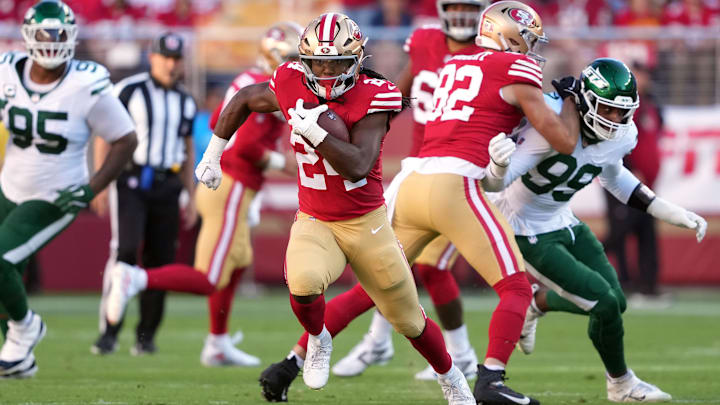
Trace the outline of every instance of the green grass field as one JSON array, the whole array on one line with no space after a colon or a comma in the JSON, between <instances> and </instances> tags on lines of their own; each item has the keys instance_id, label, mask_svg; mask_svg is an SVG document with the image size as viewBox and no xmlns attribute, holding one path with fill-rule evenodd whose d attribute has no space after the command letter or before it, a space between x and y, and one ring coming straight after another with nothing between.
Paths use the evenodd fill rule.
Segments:
<instances>
[{"instance_id":1,"label":"green grass field","mask_svg":"<svg viewBox=\"0 0 720 405\"><path fill-rule=\"evenodd\" d=\"M205 299L176 294L169 298L165 320L156 342L160 351L155 356L135 358L129 355L137 309L131 305L118 352L106 357L91 356L89 349L97 334L97 296L40 296L31 298L31 306L42 315L48 326L48 334L36 350L40 370L33 380L0 380L0 404L263 404L257 381L261 369L285 356L299 335L300 327L290 311L286 293L279 290L260 298L237 298L231 328L241 328L246 335L241 348L262 358L263 367L244 369L211 369L200 366L199 355L207 328ZM717 291L676 293L673 306L666 310L631 310L625 315L626 353L629 364L639 376L672 394L675 403L720 404L720 295ZM511 360L508 384L519 391L537 397L544 404L607 404L603 369L586 335L586 318L556 313L540 320L536 352L529 357L516 352ZM311 404L444 404L441 392L437 383L413 381L413 374L424 367L422 359L402 337L395 335L396 358L386 366L370 368L363 376L351 379L331 378L327 387L320 391L311 391L303 385L301 377L294 382L289 394L291 403ZM484 352L489 316L497 300L492 295L473 295L465 298L466 316L471 338L478 353ZM335 339L334 361L340 359L361 337L368 325L369 316L365 315ZM422 299L426 308L431 307L427 299Z\"/></svg>"}]
</instances>

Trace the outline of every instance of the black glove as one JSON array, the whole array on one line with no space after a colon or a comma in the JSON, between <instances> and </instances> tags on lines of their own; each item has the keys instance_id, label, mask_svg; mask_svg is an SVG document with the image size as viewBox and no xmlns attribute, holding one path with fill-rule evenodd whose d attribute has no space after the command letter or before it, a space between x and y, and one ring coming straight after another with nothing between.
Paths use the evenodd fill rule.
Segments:
<instances>
[{"instance_id":1,"label":"black glove","mask_svg":"<svg viewBox=\"0 0 720 405\"><path fill-rule=\"evenodd\" d=\"M580 98L581 85L579 80L572 76L568 76L559 79L555 79L551 82L560 97L564 100L569 97L573 97L576 103L579 104Z\"/></svg>"}]
</instances>

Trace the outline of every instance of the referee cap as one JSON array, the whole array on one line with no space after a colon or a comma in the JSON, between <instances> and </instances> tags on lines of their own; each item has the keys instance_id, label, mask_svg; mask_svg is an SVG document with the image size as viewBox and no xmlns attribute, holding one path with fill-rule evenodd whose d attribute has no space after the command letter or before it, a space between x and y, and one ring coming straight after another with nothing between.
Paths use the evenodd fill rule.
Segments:
<instances>
[{"instance_id":1,"label":"referee cap","mask_svg":"<svg viewBox=\"0 0 720 405\"><path fill-rule=\"evenodd\" d=\"M167 57L182 58L183 54L183 39L178 35L167 31L152 41L151 52L160 54Z\"/></svg>"}]
</instances>

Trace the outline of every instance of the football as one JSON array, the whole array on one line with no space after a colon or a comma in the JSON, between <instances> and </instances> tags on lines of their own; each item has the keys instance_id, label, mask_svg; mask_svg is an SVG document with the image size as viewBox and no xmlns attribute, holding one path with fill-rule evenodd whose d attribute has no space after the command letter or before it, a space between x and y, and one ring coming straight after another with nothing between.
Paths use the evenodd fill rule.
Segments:
<instances>
[{"instance_id":1,"label":"football","mask_svg":"<svg viewBox=\"0 0 720 405\"><path fill-rule=\"evenodd\" d=\"M319 116L318 121L319 126L326 130L332 136L346 142L350 142L350 138L348 129L341 117L330 108L329 108ZM303 106L307 109L314 108L320 104L305 101Z\"/></svg>"}]
</instances>

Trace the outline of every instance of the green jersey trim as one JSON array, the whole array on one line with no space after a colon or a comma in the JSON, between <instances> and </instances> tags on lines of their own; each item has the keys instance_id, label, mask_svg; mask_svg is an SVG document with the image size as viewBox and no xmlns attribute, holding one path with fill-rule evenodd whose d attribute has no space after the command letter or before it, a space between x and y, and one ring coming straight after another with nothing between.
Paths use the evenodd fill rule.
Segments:
<instances>
[{"instance_id":1,"label":"green jersey trim","mask_svg":"<svg viewBox=\"0 0 720 405\"><path fill-rule=\"evenodd\" d=\"M18 76L20 83L27 93L31 100L33 100L33 96L37 95L39 99L50 93L59 87L67 76L70 71L72 67L72 60L67 62L65 71L62 76L54 87L48 91L43 93L39 93L31 90L27 86L24 80L24 75L23 73L25 65L30 57L26 56L16 62L15 66L16 72Z\"/></svg>"}]
</instances>

